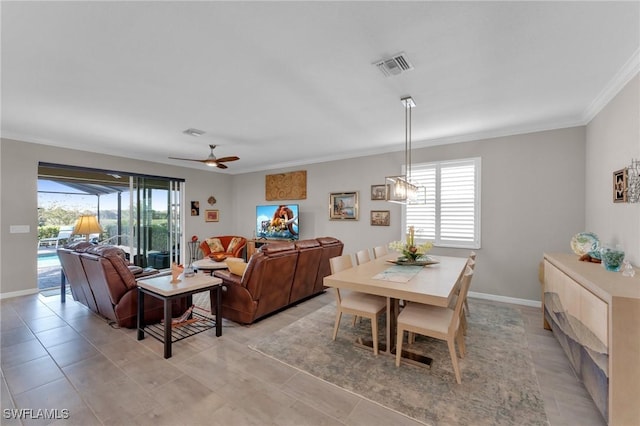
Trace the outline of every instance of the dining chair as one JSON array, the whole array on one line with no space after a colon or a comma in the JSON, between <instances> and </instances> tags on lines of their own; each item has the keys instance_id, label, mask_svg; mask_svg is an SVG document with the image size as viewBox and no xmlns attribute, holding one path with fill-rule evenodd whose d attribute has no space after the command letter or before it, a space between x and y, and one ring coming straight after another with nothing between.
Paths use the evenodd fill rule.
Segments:
<instances>
[{"instance_id":1,"label":"dining chair","mask_svg":"<svg viewBox=\"0 0 640 426\"><path fill-rule=\"evenodd\" d=\"M342 315L343 314L351 314L357 317L369 318L371 321L371 325L374 355L378 356L378 319L381 314L386 311L386 298L379 296L351 291L352 292L345 292L336 287L335 289L336 299L336 318L332 340L336 339ZM331 273L333 274L353 267L351 256L347 254L329 259L330 263Z\"/></svg>"},{"instance_id":2,"label":"dining chair","mask_svg":"<svg viewBox=\"0 0 640 426\"><path fill-rule=\"evenodd\" d=\"M368 249L364 249L359 251L356 253L356 261L358 265L371 261L371 258Z\"/></svg>"},{"instance_id":3,"label":"dining chair","mask_svg":"<svg viewBox=\"0 0 640 426\"><path fill-rule=\"evenodd\" d=\"M463 276L467 266L471 267L473 271L475 268L475 256L476 258L475 252L471 252L470 256L468 257L464 267L461 271L453 290L454 295L450 301L449 306L450 309L454 309L456 303L459 296L461 283ZM469 309L468 308L468 300L465 296L464 303L462 313L462 325L463 334L466 335L467 331L467 317Z\"/></svg>"},{"instance_id":4,"label":"dining chair","mask_svg":"<svg viewBox=\"0 0 640 426\"><path fill-rule=\"evenodd\" d=\"M384 256L388 254L388 250L387 246L378 246L373 249L374 258L377 259Z\"/></svg>"},{"instance_id":5,"label":"dining chair","mask_svg":"<svg viewBox=\"0 0 640 426\"><path fill-rule=\"evenodd\" d=\"M477 255L475 251L471 251L469 255L469 260L470 258L473 262L472 270L473 269L475 268L475 263L476 257ZM466 297L464 301L465 315L465 319L466 319L466 315L469 314L469 308L467 299ZM466 330L466 321L465 322L465 332Z\"/></svg>"},{"instance_id":6,"label":"dining chair","mask_svg":"<svg viewBox=\"0 0 640 426\"><path fill-rule=\"evenodd\" d=\"M460 357L464 358L466 349L461 327L461 315L464 299L468 290L474 270L467 266L462 278L460 292L454 309L418 303L409 303L400 313L397 318L397 332L396 367L400 366L404 332L407 331L411 333L423 335L446 341L448 346L457 383L461 385L461 376L459 368L455 345L457 340Z\"/></svg>"}]
</instances>

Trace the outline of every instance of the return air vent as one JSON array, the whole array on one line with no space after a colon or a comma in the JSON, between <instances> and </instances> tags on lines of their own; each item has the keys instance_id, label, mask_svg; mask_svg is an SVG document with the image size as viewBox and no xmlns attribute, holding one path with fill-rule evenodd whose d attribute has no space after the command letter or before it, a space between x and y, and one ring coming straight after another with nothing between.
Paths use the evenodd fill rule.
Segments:
<instances>
[{"instance_id":1,"label":"return air vent","mask_svg":"<svg viewBox=\"0 0 640 426\"><path fill-rule=\"evenodd\" d=\"M401 52L387 59L383 59L375 62L374 65L382 72L385 77L389 77L395 75L414 69L413 65L409 61L404 52Z\"/></svg>"}]
</instances>

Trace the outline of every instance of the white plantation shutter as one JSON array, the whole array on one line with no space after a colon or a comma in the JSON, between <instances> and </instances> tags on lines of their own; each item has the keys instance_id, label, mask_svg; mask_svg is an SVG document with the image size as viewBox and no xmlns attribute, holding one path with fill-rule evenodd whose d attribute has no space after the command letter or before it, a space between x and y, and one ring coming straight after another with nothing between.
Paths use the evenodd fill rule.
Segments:
<instances>
[{"instance_id":1,"label":"white plantation shutter","mask_svg":"<svg viewBox=\"0 0 640 426\"><path fill-rule=\"evenodd\" d=\"M480 158L467 159L419 164L412 165L412 181L426 187L427 201L426 205L407 205L405 212L405 224L415 226L417 240L430 240L437 246L479 249L480 243Z\"/></svg>"}]
</instances>

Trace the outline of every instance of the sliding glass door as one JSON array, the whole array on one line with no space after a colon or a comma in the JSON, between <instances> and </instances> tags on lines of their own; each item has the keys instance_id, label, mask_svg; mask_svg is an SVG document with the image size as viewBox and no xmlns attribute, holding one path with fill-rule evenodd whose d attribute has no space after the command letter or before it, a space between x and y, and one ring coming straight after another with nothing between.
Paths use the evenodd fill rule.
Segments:
<instances>
[{"instance_id":1,"label":"sliding glass door","mask_svg":"<svg viewBox=\"0 0 640 426\"><path fill-rule=\"evenodd\" d=\"M39 187L41 182L56 182L67 188L56 192L39 189L39 195L57 198L46 205L39 206L42 228L50 228L54 225L72 226L79 214L89 214L96 215L104 231L99 238L100 243L118 245L126 251L131 262L143 267L168 268L172 262L180 263L184 221L182 213L184 181L180 179L157 176L141 175L118 171L92 169L41 162L39 166ZM87 195L95 196L95 202L90 204L72 205L62 209L66 214L64 223L46 223L55 214L60 217L59 208L64 196L71 190Z\"/></svg>"},{"instance_id":2,"label":"sliding glass door","mask_svg":"<svg viewBox=\"0 0 640 426\"><path fill-rule=\"evenodd\" d=\"M175 180L141 176L131 176L130 180L132 196L130 198L131 225L130 233L133 237L131 250L134 255L133 262L139 266L156 268L160 269L170 267L171 262L180 263L180 244L182 236L181 197L181 182Z\"/></svg>"}]
</instances>

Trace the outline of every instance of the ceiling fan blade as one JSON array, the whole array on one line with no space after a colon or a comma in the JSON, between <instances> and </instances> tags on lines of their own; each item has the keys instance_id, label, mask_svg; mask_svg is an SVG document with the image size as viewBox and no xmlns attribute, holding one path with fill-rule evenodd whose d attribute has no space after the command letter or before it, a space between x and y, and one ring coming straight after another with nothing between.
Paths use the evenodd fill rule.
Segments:
<instances>
[{"instance_id":1,"label":"ceiling fan blade","mask_svg":"<svg viewBox=\"0 0 640 426\"><path fill-rule=\"evenodd\" d=\"M222 169L226 169L229 167L224 164L218 163L217 166L218 168Z\"/></svg>"},{"instance_id":2,"label":"ceiling fan blade","mask_svg":"<svg viewBox=\"0 0 640 426\"><path fill-rule=\"evenodd\" d=\"M191 159L185 158L171 157L167 157L170 159L182 160L187 161L191 161L202 162L207 160Z\"/></svg>"},{"instance_id":3,"label":"ceiling fan blade","mask_svg":"<svg viewBox=\"0 0 640 426\"><path fill-rule=\"evenodd\" d=\"M239 157L235 156L230 156L226 157L218 158L216 161L220 163L221 162L226 162L235 161L239 160Z\"/></svg>"}]
</instances>

